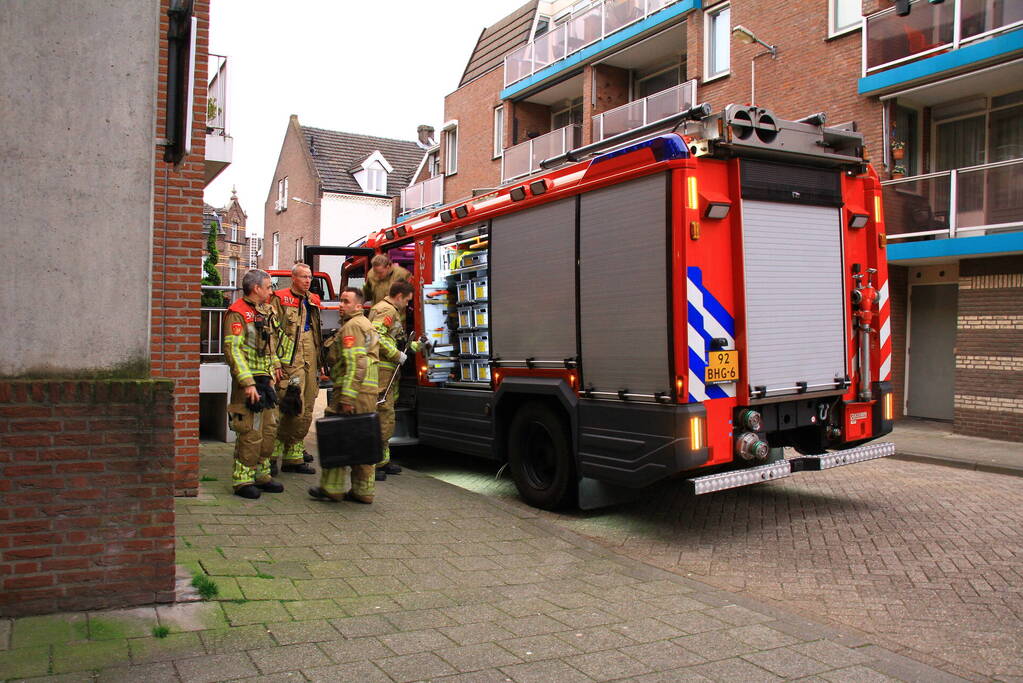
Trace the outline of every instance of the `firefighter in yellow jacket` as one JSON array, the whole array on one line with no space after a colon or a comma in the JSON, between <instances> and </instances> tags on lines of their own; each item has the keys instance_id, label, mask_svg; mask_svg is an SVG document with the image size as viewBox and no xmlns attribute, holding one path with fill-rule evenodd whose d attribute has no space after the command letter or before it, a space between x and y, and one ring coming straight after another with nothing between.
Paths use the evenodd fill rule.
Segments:
<instances>
[{"instance_id":1,"label":"firefighter in yellow jacket","mask_svg":"<svg viewBox=\"0 0 1023 683\"><path fill-rule=\"evenodd\" d=\"M391 462L388 441L393 434L395 426L395 404L397 400L401 366L407 358L406 353L402 348L406 343L406 335L403 324L404 315L413 293L413 286L406 281L396 281L391 286L387 296L371 308L369 318L380 337L380 364L379 381L381 391L387 391L377 409L380 418L383 458L377 466L376 480L385 480L387 474L397 474L401 472L401 467ZM418 352L423 344L423 340L409 342L406 348L413 353Z\"/></svg>"},{"instance_id":2,"label":"firefighter in yellow jacket","mask_svg":"<svg viewBox=\"0 0 1023 683\"><path fill-rule=\"evenodd\" d=\"M397 264L393 263L390 257L385 254L377 254L371 261L371 268L366 280L363 291L365 299L369 299L371 306L376 304L388 296L391 286L398 281L408 281L410 277L409 271Z\"/></svg>"},{"instance_id":3,"label":"firefighter in yellow jacket","mask_svg":"<svg viewBox=\"0 0 1023 683\"><path fill-rule=\"evenodd\" d=\"M281 471L308 474L315 473L315 469L305 463L313 459L304 450L304 439L311 424L314 404L319 391L319 358L321 343L320 298L309 291L312 280L312 271L308 265L299 262L292 269L292 286L275 291L270 302L284 329L280 352L285 377L282 384L281 418L273 454L274 464L278 456L282 459Z\"/></svg>"},{"instance_id":4,"label":"firefighter in yellow jacket","mask_svg":"<svg viewBox=\"0 0 1023 683\"><path fill-rule=\"evenodd\" d=\"M250 270L242 279L243 297L230 306L224 317L225 338L223 344L225 358L232 375L231 401L228 407L230 428L236 433L232 481L235 494L247 499L258 499L262 492L279 493L285 488L271 478L269 462L278 425L277 399L272 384L281 377L281 363L277 354L280 326L267 302L272 294L270 276L262 270Z\"/></svg>"},{"instance_id":5,"label":"firefighter in yellow jacket","mask_svg":"<svg viewBox=\"0 0 1023 683\"><path fill-rule=\"evenodd\" d=\"M341 294L339 304L340 313L344 321L341 330L326 342L326 356L331 368L331 376L334 386L331 402L326 411L327 414L359 414L376 412L378 392L378 359L379 335L363 313L363 294L358 288L346 288ZM347 500L367 504L373 503L375 491L374 465L352 465L351 470L351 488L345 492L345 475L348 467L324 469L321 474L320 486L308 489L311 497L322 500Z\"/></svg>"}]
</instances>

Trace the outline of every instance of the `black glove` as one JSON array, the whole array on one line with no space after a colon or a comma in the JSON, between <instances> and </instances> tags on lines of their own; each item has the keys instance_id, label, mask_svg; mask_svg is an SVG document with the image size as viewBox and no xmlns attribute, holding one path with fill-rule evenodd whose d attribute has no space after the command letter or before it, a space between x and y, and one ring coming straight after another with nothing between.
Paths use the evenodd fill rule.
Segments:
<instances>
[{"instance_id":1,"label":"black glove","mask_svg":"<svg viewBox=\"0 0 1023 683\"><path fill-rule=\"evenodd\" d=\"M278 403L278 397L271 383L271 377L257 376L255 379L255 385L260 399L256 402L247 401L247 405L252 412L257 413L265 409L273 409Z\"/></svg>"},{"instance_id":2,"label":"black glove","mask_svg":"<svg viewBox=\"0 0 1023 683\"><path fill-rule=\"evenodd\" d=\"M294 383L289 383L284 395L280 402L281 413L288 416L299 416L302 412L303 405L302 404L301 390L299 385Z\"/></svg>"}]
</instances>

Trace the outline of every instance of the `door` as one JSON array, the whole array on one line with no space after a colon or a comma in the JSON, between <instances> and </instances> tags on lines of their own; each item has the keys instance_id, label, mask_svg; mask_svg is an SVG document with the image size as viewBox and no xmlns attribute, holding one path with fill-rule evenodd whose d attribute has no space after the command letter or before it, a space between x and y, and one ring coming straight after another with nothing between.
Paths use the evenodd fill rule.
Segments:
<instances>
[{"instance_id":1,"label":"door","mask_svg":"<svg viewBox=\"0 0 1023 683\"><path fill-rule=\"evenodd\" d=\"M949 421L953 420L955 347L957 323L957 284L938 284L934 285L913 285L910 289L910 313L908 399L907 414L911 416Z\"/></svg>"}]
</instances>

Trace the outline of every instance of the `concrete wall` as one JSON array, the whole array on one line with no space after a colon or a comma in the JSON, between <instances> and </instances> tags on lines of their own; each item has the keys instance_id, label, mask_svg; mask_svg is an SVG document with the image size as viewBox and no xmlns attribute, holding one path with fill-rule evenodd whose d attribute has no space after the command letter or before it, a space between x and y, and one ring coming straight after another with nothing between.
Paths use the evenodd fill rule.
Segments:
<instances>
[{"instance_id":1,"label":"concrete wall","mask_svg":"<svg viewBox=\"0 0 1023 683\"><path fill-rule=\"evenodd\" d=\"M71 3L4 0L0 18L0 86L4 101L0 111L0 130L5 131L0 153L0 223L3 243L0 264L7 285L2 296L5 324L0 326L0 376L85 374L111 372L133 376L146 376L149 353L150 256L152 247L153 162L152 148L156 109L159 2L155 0L82 0Z\"/></svg>"},{"instance_id":2,"label":"concrete wall","mask_svg":"<svg viewBox=\"0 0 1023 683\"><path fill-rule=\"evenodd\" d=\"M389 197L373 197L356 195L326 194L322 200L322 207L320 231L322 245L333 246L346 246L358 239L364 238L369 232L383 228L392 223L392 203ZM339 285L340 266L345 257L335 256L320 256L319 261L319 269L329 274L337 289Z\"/></svg>"}]
</instances>

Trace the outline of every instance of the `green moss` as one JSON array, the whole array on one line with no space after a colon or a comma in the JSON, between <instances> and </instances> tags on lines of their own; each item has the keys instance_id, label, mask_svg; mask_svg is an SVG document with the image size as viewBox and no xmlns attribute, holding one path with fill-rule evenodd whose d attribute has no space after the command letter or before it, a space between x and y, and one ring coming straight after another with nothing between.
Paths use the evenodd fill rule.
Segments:
<instances>
[{"instance_id":1,"label":"green moss","mask_svg":"<svg viewBox=\"0 0 1023 683\"><path fill-rule=\"evenodd\" d=\"M169 627L160 625L162 626L154 626L152 629L152 635L156 638L162 639L167 637L170 633Z\"/></svg>"},{"instance_id":2,"label":"green moss","mask_svg":"<svg viewBox=\"0 0 1023 683\"><path fill-rule=\"evenodd\" d=\"M41 366L30 368L21 373L4 378L18 380L84 380L115 381L148 379L151 371L150 361L148 357L140 357L132 360L125 361L108 368L103 368L68 370L64 368Z\"/></svg>"},{"instance_id":3,"label":"green moss","mask_svg":"<svg viewBox=\"0 0 1023 683\"><path fill-rule=\"evenodd\" d=\"M210 577L203 573L197 573L193 575L192 586L195 587L200 596L205 600L211 599L217 596L219 592L218 586Z\"/></svg>"}]
</instances>

